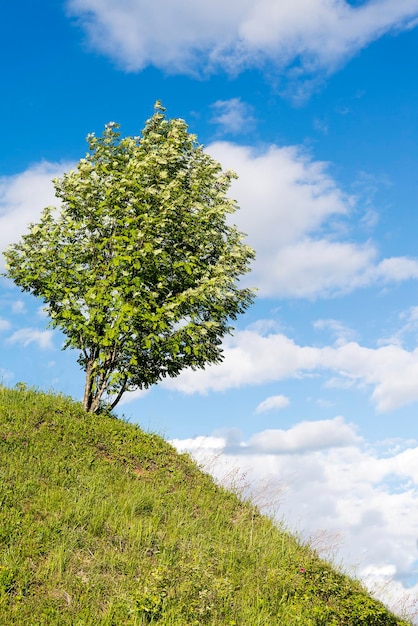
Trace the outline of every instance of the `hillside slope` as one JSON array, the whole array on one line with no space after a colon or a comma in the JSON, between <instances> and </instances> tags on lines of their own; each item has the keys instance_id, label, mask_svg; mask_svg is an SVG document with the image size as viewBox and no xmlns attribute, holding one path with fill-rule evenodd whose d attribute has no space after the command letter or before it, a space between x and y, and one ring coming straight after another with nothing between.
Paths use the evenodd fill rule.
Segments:
<instances>
[{"instance_id":1,"label":"hillside slope","mask_svg":"<svg viewBox=\"0 0 418 626\"><path fill-rule=\"evenodd\" d=\"M217 626L345 626L406 626L364 591L360 584L347 578L260 514L256 509L218 486L185 455L180 455L159 437L144 433L137 427L108 415L94 416L82 412L80 405L66 398L23 389L0 389L0 624L26 626L112 626L158 624L162 626L188 626L206 624Z\"/></svg>"}]
</instances>

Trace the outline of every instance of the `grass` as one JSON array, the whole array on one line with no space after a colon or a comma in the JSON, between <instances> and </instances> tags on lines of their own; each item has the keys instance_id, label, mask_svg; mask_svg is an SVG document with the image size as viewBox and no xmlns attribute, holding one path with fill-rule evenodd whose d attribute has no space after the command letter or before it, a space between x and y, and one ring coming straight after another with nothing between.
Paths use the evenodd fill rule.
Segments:
<instances>
[{"instance_id":1,"label":"grass","mask_svg":"<svg viewBox=\"0 0 418 626\"><path fill-rule=\"evenodd\" d=\"M109 415L94 416L83 413L80 405L65 397L28 390L0 388L0 622L1 626L112 626L158 624L162 626L212 625L217 626L404 626L408 623L390 613L381 603L371 598L362 586L316 555L317 554L237 495L216 485L187 455L181 455L159 437Z\"/></svg>"}]
</instances>

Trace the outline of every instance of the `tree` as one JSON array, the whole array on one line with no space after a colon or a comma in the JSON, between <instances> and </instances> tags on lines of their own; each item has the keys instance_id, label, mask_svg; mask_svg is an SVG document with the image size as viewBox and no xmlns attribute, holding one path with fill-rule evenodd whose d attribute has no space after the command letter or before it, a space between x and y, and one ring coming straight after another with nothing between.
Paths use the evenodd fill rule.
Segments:
<instances>
[{"instance_id":1,"label":"tree","mask_svg":"<svg viewBox=\"0 0 418 626\"><path fill-rule=\"evenodd\" d=\"M239 285L239 277L247 271L254 252L243 240L243 234L227 223L227 216L236 210L236 203L226 196L234 173L223 172L219 163L205 153L182 119L166 119L162 105L157 101L153 115L147 122L141 136L121 138L118 124L108 123L101 137L87 136L89 151L73 170L54 180L56 195L61 201L60 210L50 207L44 209L39 223L30 225L28 234L6 250L6 274L22 289L43 299L53 327L59 327L66 336L65 346L80 351L78 362L86 372L83 406L86 411L96 412L105 398L112 409L125 391L146 388L167 376L176 377L184 367L200 368L222 360L222 337L231 330L229 323L253 301L253 292Z\"/></svg>"}]
</instances>

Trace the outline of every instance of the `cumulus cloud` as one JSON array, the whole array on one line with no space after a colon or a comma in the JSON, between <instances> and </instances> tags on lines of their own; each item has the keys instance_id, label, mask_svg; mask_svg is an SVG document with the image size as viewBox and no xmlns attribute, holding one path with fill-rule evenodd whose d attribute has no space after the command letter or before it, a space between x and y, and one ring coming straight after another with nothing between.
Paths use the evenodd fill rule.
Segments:
<instances>
[{"instance_id":1,"label":"cumulus cloud","mask_svg":"<svg viewBox=\"0 0 418 626\"><path fill-rule=\"evenodd\" d=\"M346 291L350 291L358 287L363 287L373 282L372 276L369 272L373 265L377 253L374 247L369 244L365 245L331 241L326 238L315 240L307 237L303 240L277 250L272 259L274 269L270 276L264 273L260 276L261 267L257 269L257 276L261 284L260 288L265 295L270 296L282 294L286 297L305 297L314 298L320 295L333 295Z\"/></svg>"},{"instance_id":2,"label":"cumulus cloud","mask_svg":"<svg viewBox=\"0 0 418 626\"><path fill-rule=\"evenodd\" d=\"M342 220L348 221L355 205L355 198L344 193L329 174L328 163L316 161L304 150L295 146L280 147L272 144L266 151L257 151L247 146L241 146L228 142L215 142L207 150L226 167L235 170L240 178L232 183L231 194L238 202L240 210L233 218L243 232L247 233L249 242L258 253L248 282L258 287L260 296L274 297L311 298L336 295L374 284L382 284L418 278L418 260L402 257L379 259L378 248L371 242L342 241L341 228Z\"/></svg>"},{"instance_id":3,"label":"cumulus cloud","mask_svg":"<svg viewBox=\"0 0 418 626\"><path fill-rule=\"evenodd\" d=\"M415 565L417 560L415 511L418 505L418 450L416 446L393 450L389 444L379 451L359 437L354 426L339 417L329 421L303 422L285 430L260 432L232 447L228 445L227 437L212 437L173 441L178 450L188 452L220 481L229 486L236 486L240 475L246 477L242 487L246 495L250 494L264 509L308 540L312 539L316 548L321 537L323 551L330 550L337 563L343 563L346 570L359 576L388 604L399 610L401 601L417 588ZM263 492L265 485L269 485L269 493L263 504ZM276 487L276 500L272 495Z\"/></svg>"},{"instance_id":4,"label":"cumulus cloud","mask_svg":"<svg viewBox=\"0 0 418 626\"><path fill-rule=\"evenodd\" d=\"M270 429L256 434L249 439L247 446L247 450L254 454L266 454L299 453L309 451L335 447L342 447L355 444L359 439L353 431L353 427L345 424L342 417L337 417L332 420L325 420L313 422L302 422L294 426L288 430Z\"/></svg>"},{"instance_id":5,"label":"cumulus cloud","mask_svg":"<svg viewBox=\"0 0 418 626\"><path fill-rule=\"evenodd\" d=\"M391 280L400 281L418 278L418 264L416 260L403 257L393 257L381 261L373 272L371 273L376 275L377 278L382 278L385 280Z\"/></svg>"},{"instance_id":6,"label":"cumulus cloud","mask_svg":"<svg viewBox=\"0 0 418 626\"><path fill-rule=\"evenodd\" d=\"M31 328L21 328L13 333L6 341L8 343L12 345L15 344L20 344L24 347L26 347L35 342L42 350L53 349L53 343L52 341L53 335L52 331L44 330L46 331L41 331Z\"/></svg>"},{"instance_id":7,"label":"cumulus cloud","mask_svg":"<svg viewBox=\"0 0 418 626\"><path fill-rule=\"evenodd\" d=\"M221 364L197 371L185 370L175 379L166 379L161 385L188 394L221 391L246 385L256 385L305 376L312 373L330 375L331 384L335 385L337 381L354 386L371 386L371 399L378 411L390 411L418 400L418 348L409 351L397 345L386 345L375 348L365 347L354 341L338 342L333 346L317 347L299 345L290 338L281 333L270 332L265 334L251 328L234 333L234 337L228 337L224 343L224 360Z\"/></svg>"},{"instance_id":8,"label":"cumulus cloud","mask_svg":"<svg viewBox=\"0 0 418 626\"><path fill-rule=\"evenodd\" d=\"M272 65L280 71L297 64L296 78L300 73L331 72L364 47L387 32L412 27L418 16L418 0L369 0L356 7L344 0L295 0L292 4L273 0L232 0L226 3L221 0L214 0L209 4L203 0L163 0L157 5L141 0L67 0L67 11L85 29L92 47L113 59L126 71L138 71L150 64L172 72L198 73L222 70L237 72L250 67L262 67L266 64Z\"/></svg>"},{"instance_id":9,"label":"cumulus cloud","mask_svg":"<svg viewBox=\"0 0 418 626\"><path fill-rule=\"evenodd\" d=\"M290 400L286 397L282 395L272 396L267 398L259 404L256 408L255 412L260 413L273 410L280 410L286 407L290 404Z\"/></svg>"},{"instance_id":10,"label":"cumulus cloud","mask_svg":"<svg viewBox=\"0 0 418 626\"><path fill-rule=\"evenodd\" d=\"M175 379L167 379L161 384L189 394L198 392L203 393L211 390L220 391L232 388L238 388L244 385L256 385L292 377L305 370L312 370L318 367L320 353L320 349L307 346L299 346L286 336L280 333L271 333L266 336L260 334L254 330L235 331L234 337L227 337L224 343L224 360L220 365L209 366L204 370L195 371L187 369Z\"/></svg>"},{"instance_id":11,"label":"cumulus cloud","mask_svg":"<svg viewBox=\"0 0 418 626\"><path fill-rule=\"evenodd\" d=\"M42 162L32 166L25 171L16 175L0 177L0 272L4 266L4 258L2 253L9 244L17 242L20 237L27 229L28 224L38 220L41 212L46 206L57 206L58 200L55 196L52 179L58 176L71 167L69 163L58 163Z\"/></svg>"},{"instance_id":12,"label":"cumulus cloud","mask_svg":"<svg viewBox=\"0 0 418 626\"><path fill-rule=\"evenodd\" d=\"M321 364L345 377L360 384L365 383L373 387L371 398L379 411L389 411L418 400L418 394L414 381L418 374L418 348L408 351L396 345L386 345L375 349L361 346L356 342L350 342L344 345L333 348L324 348L321 353Z\"/></svg>"}]
</instances>

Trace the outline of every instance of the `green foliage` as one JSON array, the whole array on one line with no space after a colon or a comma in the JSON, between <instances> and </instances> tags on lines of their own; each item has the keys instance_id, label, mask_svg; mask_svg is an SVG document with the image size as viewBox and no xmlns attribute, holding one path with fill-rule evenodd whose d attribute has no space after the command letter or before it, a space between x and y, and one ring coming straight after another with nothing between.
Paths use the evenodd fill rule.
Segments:
<instances>
[{"instance_id":1,"label":"green foliage","mask_svg":"<svg viewBox=\"0 0 418 626\"><path fill-rule=\"evenodd\" d=\"M238 280L247 270L254 251L242 242L243 235L227 222L227 216L237 209L235 202L226 196L234 173L222 172L222 166L205 153L182 119L166 119L158 102L153 117L147 122L141 136L121 138L116 123L108 123L101 137L88 136L89 151L76 168L55 181L56 196L62 201L61 209L45 208L39 223L31 225L29 233L5 251L7 275L19 286L44 300L53 326L60 327L68 339L65 346L80 350L79 362L86 372L84 409L98 412L102 397L113 396L110 406L115 407L124 391L147 387L166 376L176 376L187 366L200 368L222 359L221 340L230 329L229 323L248 307L254 297L250 289L239 288Z\"/></svg>"},{"instance_id":2,"label":"green foliage","mask_svg":"<svg viewBox=\"0 0 418 626\"><path fill-rule=\"evenodd\" d=\"M250 505L232 493L216 486L211 478L200 471L187 455L180 455L162 439L106 414L99 417L83 411L81 406L64 397L45 394L20 386L20 390L0 389L0 622L4 626L142 626L148 624L163 626L408 626L366 593L359 583L348 578Z\"/></svg>"}]
</instances>

